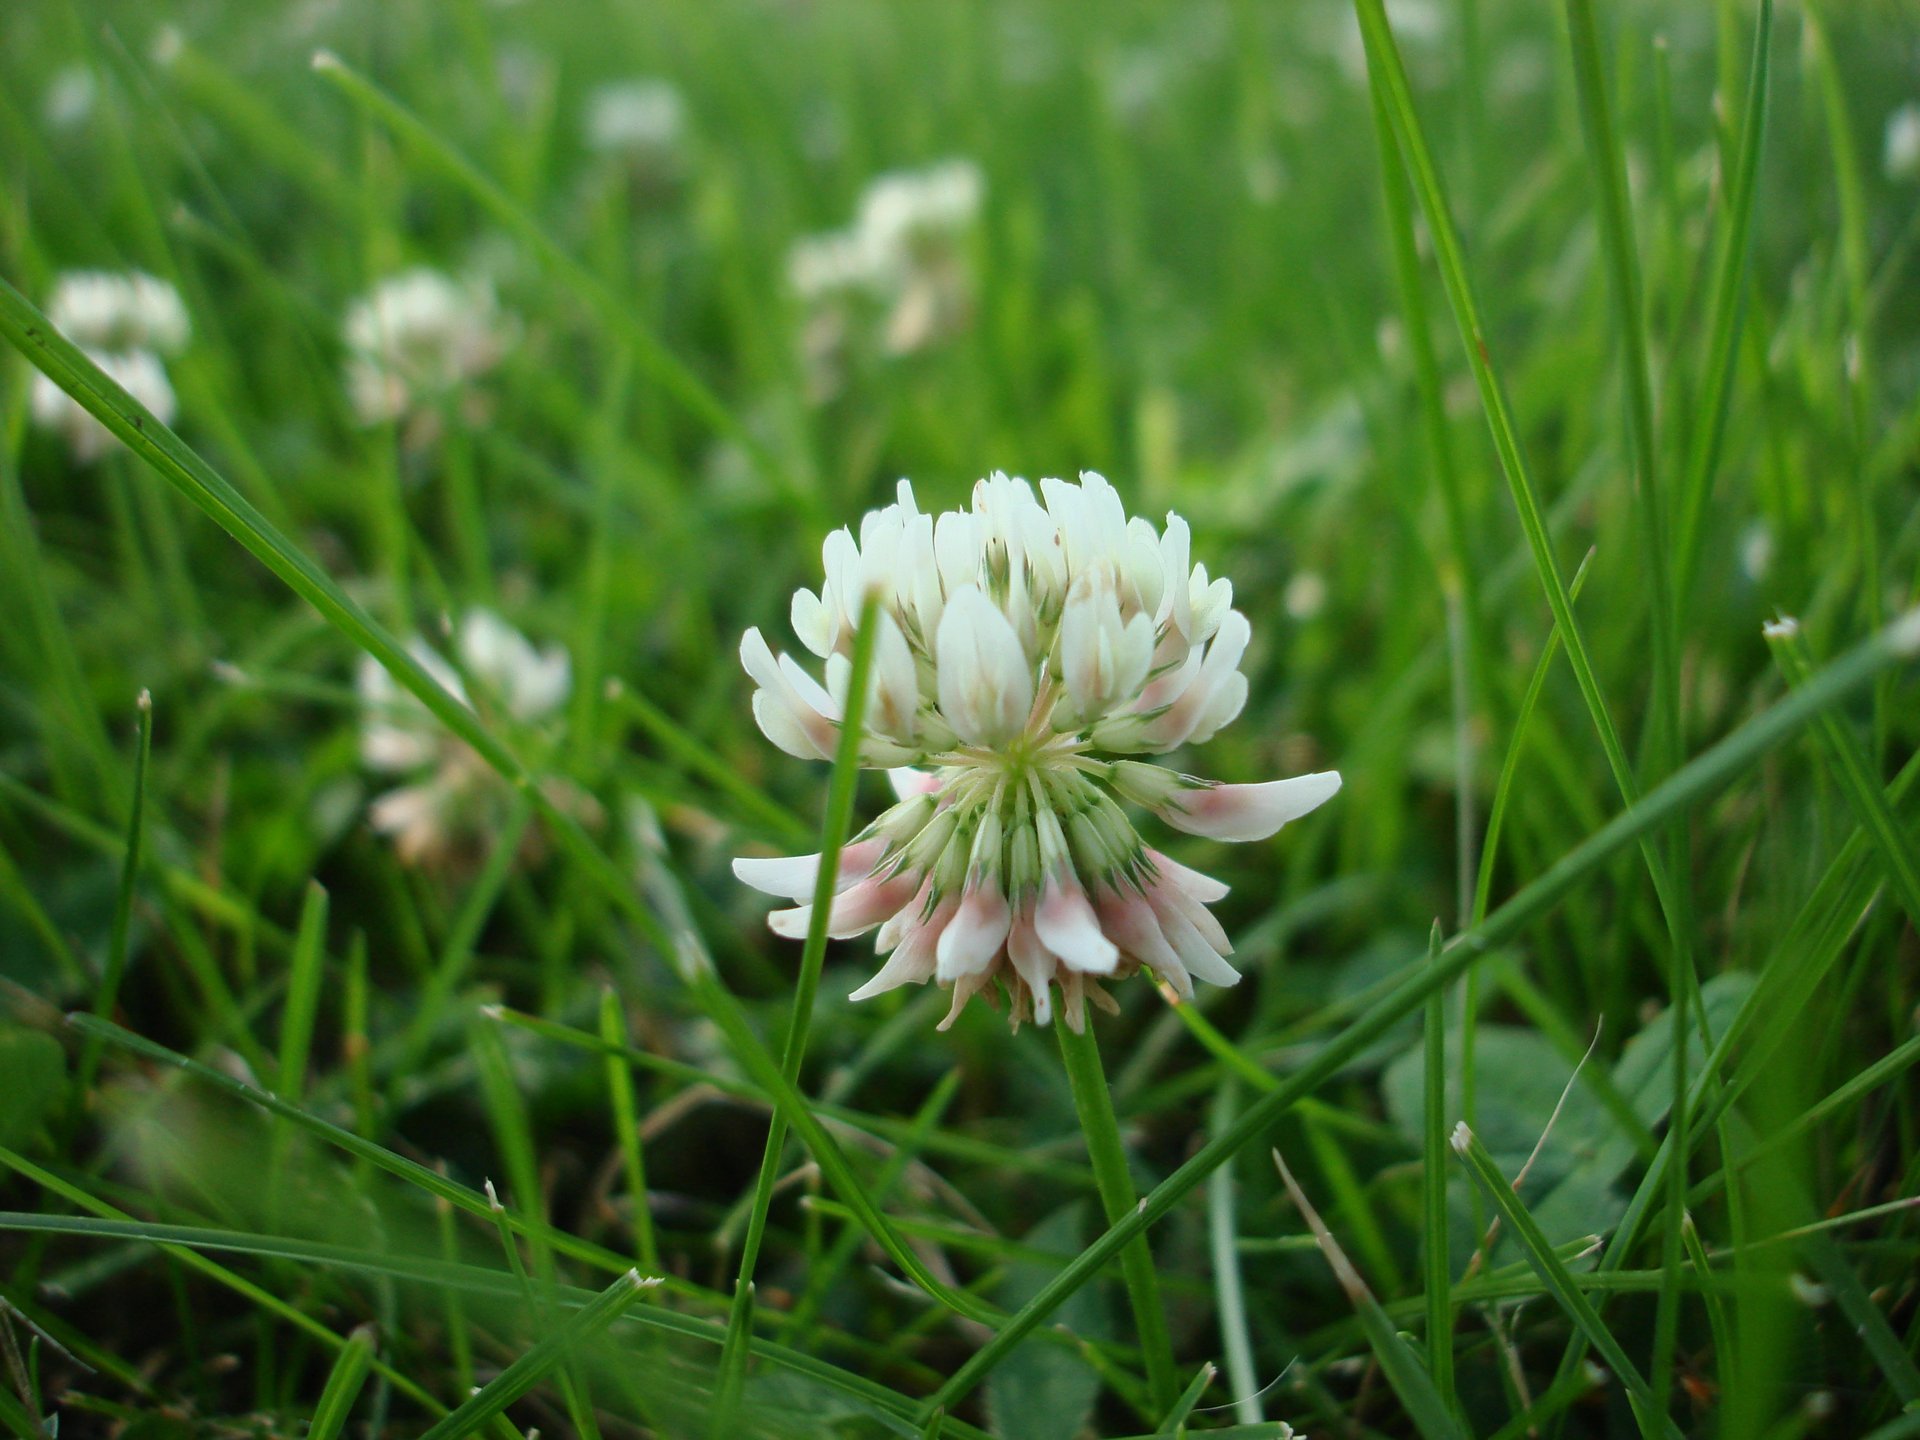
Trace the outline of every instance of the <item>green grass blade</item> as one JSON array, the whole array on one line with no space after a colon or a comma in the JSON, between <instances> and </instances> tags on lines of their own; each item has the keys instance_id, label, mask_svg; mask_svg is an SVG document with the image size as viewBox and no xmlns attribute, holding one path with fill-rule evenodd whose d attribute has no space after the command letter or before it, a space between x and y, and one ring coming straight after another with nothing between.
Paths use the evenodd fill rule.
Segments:
<instances>
[{"instance_id":1,"label":"green grass blade","mask_svg":"<svg viewBox=\"0 0 1920 1440\"><path fill-rule=\"evenodd\" d=\"M363 1325L353 1331L337 1357L309 1424L307 1440L338 1440L350 1416L369 1371L374 1354L375 1338L373 1326Z\"/></svg>"},{"instance_id":2,"label":"green grass blade","mask_svg":"<svg viewBox=\"0 0 1920 1440\"><path fill-rule=\"evenodd\" d=\"M1243 1423L1258 1424L1264 1419L1259 1397L1262 1381L1257 1377L1253 1338L1247 1315L1245 1288L1240 1262L1238 1212L1238 1179L1232 1164L1224 1164L1208 1178L1209 1255L1212 1273L1215 1310L1218 1314L1226 1369L1236 1418ZM1230 1127L1239 1105L1239 1085L1231 1076L1218 1085L1211 1110L1208 1133L1217 1134Z\"/></svg>"},{"instance_id":3,"label":"green grass blade","mask_svg":"<svg viewBox=\"0 0 1920 1440\"><path fill-rule=\"evenodd\" d=\"M637 1258L643 1273L659 1273L659 1262L638 1119L638 1109L632 1071L615 1053L626 1048L628 1036L625 1017L617 994L610 988L602 991L599 1018L601 1039L610 1047L602 1062L630 1205Z\"/></svg>"},{"instance_id":4,"label":"green grass blade","mask_svg":"<svg viewBox=\"0 0 1920 1440\"><path fill-rule=\"evenodd\" d=\"M1677 565L1676 593L1683 598L1690 593L1704 537L1704 521L1726 429L1745 307L1744 297L1759 168L1769 99L1773 0L1761 0L1740 132L1739 149L1726 209L1727 223L1718 248L1709 289L1709 337L1703 371L1704 384L1694 399L1696 419L1679 494L1674 536Z\"/></svg>"},{"instance_id":5,"label":"green grass blade","mask_svg":"<svg viewBox=\"0 0 1920 1440\"><path fill-rule=\"evenodd\" d=\"M1672 553L1669 545L1667 503L1659 476L1644 295L1623 148L1612 116L1593 0L1565 0L1583 131L1595 186L1601 233L1625 377L1627 430L1634 472L1643 547L1643 570L1648 582L1653 702L1649 718L1654 775L1664 774L1682 745L1679 716L1678 615L1672 599Z\"/></svg>"},{"instance_id":6,"label":"green grass blade","mask_svg":"<svg viewBox=\"0 0 1920 1440\"><path fill-rule=\"evenodd\" d=\"M1113 1105L1112 1094L1101 1063L1097 1036L1090 1024L1077 1029L1063 1022L1054 1027L1107 1220L1111 1226L1137 1209L1138 1201ZM1120 1252L1121 1268L1147 1370L1149 1415L1166 1413L1177 1401L1177 1372L1151 1251L1144 1232Z\"/></svg>"},{"instance_id":7,"label":"green grass blade","mask_svg":"<svg viewBox=\"0 0 1920 1440\"><path fill-rule=\"evenodd\" d=\"M1859 742L1837 715L1825 714L1816 726L1832 771L1863 830L1877 846L1891 887L1911 922L1920 927L1920 864L1899 822L1893 814ZM1798 688L1804 685L1813 668L1805 639L1798 622L1789 619L1766 625L1765 636L1789 685Z\"/></svg>"},{"instance_id":8,"label":"green grass blade","mask_svg":"<svg viewBox=\"0 0 1920 1440\"><path fill-rule=\"evenodd\" d=\"M1424 1095L1423 1118L1422 1181L1424 1233L1421 1242L1425 1276L1428 1370L1432 1386L1449 1416L1459 1412L1454 1390L1454 1338L1450 1295L1451 1273L1447 1195L1446 1073L1444 993L1437 989L1427 998L1423 1035ZM1436 965L1441 961L1442 931L1437 920L1430 931L1428 965Z\"/></svg>"},{"instance_id":9,"label":"green grass blade","mask_svg":"<svg viewBox=\"0 0 1920 1440\"><path fill-rule=\"evenodd\" d=\"M780 1062L782 1079L796 1086L805 1054L827 941L827 928L838 883L840 854L850 831L860 767L863 719L877 638L881 603L877 593L865 597L853 649L846 701L833 763L810 917ZM746 1325L738 1317L752 1305L752 1284L788 1132L781 1110L776 1109L771 1119L749 1214L734 1292L734 1307L709 1434L719 1438L733 1425L744 1378Z\"/></svg>"},{"instance_id":10,"label":"green grass blade","mask_svg":"<svg viewBox=\"0 0 1920 1440\"><path fill-rule=\"evenodd\" d=\"M1186 1423L1217 1373L1211 1364L1204 1364L1167 1413L1157 1434L1171 1440L1178 1440L1187 1434Z\"/></svg>"},{"instance_id":11,"label":"green grass blade","mask_svg":"<svg viewBox=\"0 0 1920 1440\"><path fill-rule=\"evenodd\" d=\"M308 1062L325 974L325 933L328 910L328 892L317 882L310 882L303 902L289 974L287 997L283 1008L278 1054L278 1093L298 1104L306 1093Z\"/></svg>"},{"instance_id":12,"label":"green grass blade","mask_svg":"<svg viewBox=\"0 0 1920 1440\"><path fill-rule=\"evenodd\" d=\"M133 774L132 797L109 938L107 960L94 1003L94 1013L110 1020L127 969L130 921L143 853L145 801L153 730L153 707L150 693L143 689L137 700L138 729ZM99 1060L99 1045L90 1043L82 1052L78 1088L83 1097L90 1090Z\"/></svg>"},{"instance_id":13,"label":"green grass blade","mask_svg":"<svg viewBox=\"0 0 1920 1440\"><path fill-rule=\"evenodd\" d=\"M1271 1155L1289 1196L1309 1227L1356 1315L1375 1358L1407 1414L1425 1440L1466 1440L1429 1372L1420 1363L1411 1345L1397 1332L1372 1293L1294 1179L1277 1149Z\"/></svg>"},{"instance_id":14,"label":"green grass blade","mask_svg":"<svg viewBox=\"0 0 1920 1440\"><path fill-rule=\"evenodd\" d=\"M1643 1435L1664 1435L1679 1440L1680 1430L1659 1409L1649 1383L1616 1340L1481 1143L1463 1123L1451 1139L1454 1148L1521 1246L1545 1286L1568 1316L1606 1360L1633 1397ZM1670 1281L1663 1279L1662 1291Z\"/></svg>"},{"instance_id":15,"label":"green grass blade","mask_svg":"<svg viewBox=\"0 0 1920 1440\"><path fill-rule=\"evenodd\" d=\"M619 1318L634 1302L649 1283L635 1270L629 1270L587 1305L517 1359L482 1389L424 1433L423 1440L451 1440L475 1433L494 1416L540 1382L546 1372L590 1342Z\"/></svg>"}]
</instances>

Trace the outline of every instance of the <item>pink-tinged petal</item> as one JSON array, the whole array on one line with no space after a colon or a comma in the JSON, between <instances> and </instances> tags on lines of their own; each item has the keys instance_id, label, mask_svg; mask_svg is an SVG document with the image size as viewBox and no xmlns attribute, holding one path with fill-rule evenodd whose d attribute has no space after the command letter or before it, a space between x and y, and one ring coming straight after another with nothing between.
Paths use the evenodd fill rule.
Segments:
<instances>
[{"instance_id":1,"label":"pink-tinged petal","mask_svg":"<svg viewBox=\"0 0 1920 1440\"><path fill-rule=\"evenodd\" d=\"M849 996L853 1001L863 1000L905 984L925 984L935 973L937 943L958 905L958 897L950 896L916 924L902 940L878 973Z\"/></svg>"},{"instance_id":2,"label":"pink-tinged petal","mask_svg":"<svg viewBox=\"0 0 1920 1440\"><path fill-rule=\"evenodd\" d=\"M1109 974L1119 962L1119 950L1102 930L1100 921L1080 884L1070 877L1063 883L1057 873L1047 878L1033 921L1040 941L1068 968L1086 973Z\"/></svg>"},{"instance_id":3,"label":"pink-tinged petal","mask_svg":"<svg viewBox=\"0 0 1920 1440\"><path fill-rule=\"evenodd\" d=\"M911 899L920 881L919 875L897 871L884 877L870 876L836 896L828 916L827 935L834 940L854 938L889 918ZM804 940L810 923L813 907L809 904L772 912L768 917L769 928L785 938Z\"/></svg>"},{"instance_id":4,"label":"pink-tinged petal","mask_svg":"<svg viewBox=\"0 0 1920 1440\"><path fill-rule=\"evenodd\" d=\"M932 911L934 881L932 875L926 875L911 901L883 923L875 937L875 954L886 955L903 943Z\"/></svg>"},{"instance_id":5,"label":"pink-tinged petal","mask_svg":"<svg viewBox=\"0 0 1920 1440\"><path fill-rule=\"evenodd\" d=\"M1197 979L1221 986L1231 986L1238 982L1241 974L1224 959L1221 953L1187 915L1169 901L1152 905L1161 933L1188 973Z\"/></svg>"},{"instance_id":6,"label":"pink-tinged petal","mask_svg":"<svg viewBox=\"0 0 1920 1440\"><path fill-rule=\"evenodd\" d=\"M1171 984L1183 999L1191 999L1192 985L1186 967L1163 933L1158 917L1139 892L1102 891L1097 909L1106 934L1113 936L1125 953L1145 965Z\"/></svg>"},{"instance_id":7,"label":"pink-tinged petal","mask_svg":"<svg viewBox=\"0 0 1920 1440\"><path fill-rule=\"evenodd\" d=\"M1204 905L1216 903L1230 893L1230 887L1221 881L1185 866L1149 846L1145 851L1146 857L1165 880Z\"/></svg>"},{"instance_id":8,"label":"pink-tinged petal","mask_svg":"<svg viewBox=\"0 0 1920 1440\"><path fill-rule=\"evenodd\" d=\"M1337 793L1342 784L1339 773L1328 771L1257 784L1204 786L1179 792L1158 812L1169 824L1182 831L1224 841L1253 841L1268 838L1286 823L1307 814Z\"/></svg>"},{"instance_id":9,"label":"pink-tinged petal","mask_svg":"<svg viewBox=\"0 0 1920 1440\"><path fill-rule=\"evenodd\" d=\"M1158 912L1174 911L1192 925L1217 954L1223 957L1233 954L1233 947L1223 928L1210 910L1182 888L1172 884L1156 883L1147 892L1149 901Z\"/></svg>"},{"instance_id":10,"label":"pink-tinged petal","mask_svg":"<svg viewBox=\"0 0 1920 1440\"><path fill-rule=\"evenodd\" d=\"M1205 651L1198 670L1168 709L1145 727L1141 740L1151 749L1162 751L1173 749L1193 736L1205 720L1216 728L1234 715L1245 698L1245 681L1236 670L1251 637L1250 624L1240 612L1230 610Z\"/></svg>"},{"instance_id":11,"label":"pink-tinged petal","mask_svg":"<svg viewBox=\"0 0 1920 1440\"><path fill-rule=\"evenodd\" d=\"M783 857L738 857L732 863L733 874L742 882L766 894L800 900L810 898L815 887L821 856L815 855ZM838 865L837 888L842 888L869 873L886 847L883 839L875 838L843 846Z\"/></svg>"},{"instance_id":12,"label":"pink-tinged petal","mask_svg":"<svg viewBox=\"0 0 1920 1440\"><path fill-rule=\"evenodd\" d=\"M951 922L942 933L937 948L937 977L944 982L984 972L1005 945L1012 921L1012 908L998 886L990 882L966 891Z\"/></svg>"},{"instance_id":13,"label":"pink-tinged petal","mask_svg":"<svg viewBox=\"0 0 1920 1440\"><path fill-rule=\"evenodd\" d=\"M1028 903L1014 917L1007 940L1008 957L1014 969L1031 993L1035 1023L1044 1026L1050 1022L1052 1013L1051 981L1058 967L1055 957L1041 942L1036 931L1032 905Z\"/></svg>"},{"instance_id":14,"label":"pink-tinged petal","mask_svg":"<svg viewBox=\"0 0 1920 1440\"><path fill-rule=\"evenodd\" d=\"M932 794L940 788L942 781L938 772L921 770L910 766L902 766L888 769L887 778L899 800L909 800L920 794Z\"/></svg>"}]
</instances>

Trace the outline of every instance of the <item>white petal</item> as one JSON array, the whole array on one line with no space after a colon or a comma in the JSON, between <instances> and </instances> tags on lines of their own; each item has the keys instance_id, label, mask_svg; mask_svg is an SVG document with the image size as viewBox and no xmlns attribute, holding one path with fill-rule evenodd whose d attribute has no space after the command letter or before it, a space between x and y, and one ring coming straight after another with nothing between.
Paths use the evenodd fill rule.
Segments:
<instances>
[{"instance_id":1,"label":"white petal","mask_svg":"<svg viewBox=\"0 0 1920 1440\"><path fill-rule=\"evenodd\" d=\"M1147 858L1169 884L1175 885L1203 905L1215 903L1230 893L1230 887L1214 878L1189 868L1149 847L1145 852Z\"/></svg>"},{"instance_id":2,"label":"white petal","mask_svg":"<svg viewBox=\"0 0 1920 1440\"><path fill-rule=\"evenodd\" d=\"M958 904L958 897L949 896L917 925L900 943L878 973L850 995L853 1000L863 1000L908 983L924 984L933 976L936 966L936 946Z\"/></svg>"},{"instance_id":3,"label":"white petal","mask_svg":"<svg viewBox=\"0 0 1920 1440\"><path fill-rule=\"evenodd\" d=\"M967 742L988 747L1001 745L1021 732L1033 702L1033 671L1012 624L976 587L966 585L949 597L937 637L937 662L939 705L949 725Z\"/></svg>"},{"instance_id":4,"label":"white petal","mask_svg":"<svg viewBox=\"0 0 1920 1440\"><path fill-rule=\"evenodd\" d=\"M1000 951L1007 938L1012 918L1011 906L997 885L989 883L970 889L965 895L951 922L942 933L937 948L937 979L948 981L985 970Z\"/></svg>"},{"instance_id":5,"label":"white petal","mask_svg":"<svg viewBox=\"0 0 1920 1440\"><path fill-rule=\"evenodd\" d=\"M1204 786L1179 792L1158 812L1171 826L1188 833L1231 842L1263 840L1274 834L1286 823L1307 814L1337 793L1342 784L1339 772L1326 771L1257 784Z\"/></svg>"},{"instance_id":6,"label":"white petal","mask_svg":"<svg viewBox=\"0 0 1920 1440\"><path fill-rule=\"evenodd\" d=\"M772 690L756 689L752 697L752 711L757 724L768 740L785 753L804 760L832 760L832 751L817 743L807 727L784 700Z\"/></svg>"},{"instance_id":7,"label":"white petal","mask_svg":"<svg viewBox=\"0 0 1920 1440\"><path fill-rule=\"evenodd\" d=\"M1191 980L1185 966L1162 932L1159 919L1140 894L1109 891L1102 894L1098 909L1101 924L1128 955L1144 964L1169 983L1184 1000L1192 996Z\"/></svg>"},{"instance_id":8,"label":"white petal","mask_svg":"<svg viewBox=\"0 0 1920 1440\"><path fill-rule=\"evenodd\" d=\"M922 794L931 794L940 788L942 781L938 772L918 769L908 766L902 766L888 769L887 777L897 797L903 802Z\"/></svg>"},{"instance_id":9,"label":"white petal","mask_svg":"<svg viewBox=\"0 0 1920 1440\"><path fill-rule=\"evenodd\" d=\"M1049 1024L1052 1010L1051 983L1058 962L1037 936L1032 905L1029 901L1013 920L1006 943L1009 960L1031 994L1036 1024Z\"/></svg>"},{"instance_id":10,"label":"white petal","mask_svg":"<svg viewBox=\"0 0 1920 1440\"><path fill-rule=\"evenodd\" d=\"M811 590L801 589L794 593L790 613L790 624L795 634L810 652L823 659L832 653L836 634L834 619L821 597Z\"/></svg>"},{"instance_id":11,"label":"white petal","mask_svg":"<svg viewBox=\"0 0 1920 1440\"><path fill-rule=\"evenodd\" d=\"M803 900L811 896L815 887L821 856L817 854L786 857L739 857L732 861L733 874L742 882L766 894ZM843 846L838 867L837 884L842 887L869 872L884 850L885 840L875 838Z\"/></svg>"},{"instance_id":12,"label":"white petal","mask_svg":"<svg viewBox=\"0 0 1920 1440\"><path fill-rule=\"evenodd\" d=\"M1111 973L1118 964L1119 950L1104 932L1090 902L1076 880L1063 884L1057 877L1049 877L1034 914L1035 929L1042 943L1071 970L1100 974Z\"/></svg>"}]
</instances>

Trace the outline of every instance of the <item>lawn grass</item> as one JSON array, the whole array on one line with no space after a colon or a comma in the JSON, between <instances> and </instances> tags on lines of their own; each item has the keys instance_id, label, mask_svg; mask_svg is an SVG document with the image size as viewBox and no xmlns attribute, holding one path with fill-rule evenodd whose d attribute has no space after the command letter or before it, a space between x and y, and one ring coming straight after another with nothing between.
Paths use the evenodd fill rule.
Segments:
<instances>
[{"instance_id":1,"label":"lawn grass","mask_svg":"<svg viewBox=\"0 0 1920 1440\"><path fill-rule=\"evenodd\" d=\"M1912 786L1920 555L1920 176L1882 162L1889 116L1920 97L1920 19L1903 6L1622 0L881 6L864 0L151 6L57 0L0 13L0 742L0 1430L71 1435L876 1435L1893 1436L1920 1433L1920 886ZM787 759L755 728L735 651L749 625L785 646L789 595L820 580L820 542L911 479L927 508L955 507L992 470L1109 477L1135 514L1178 512L1254 627L1246 712L1185 767L1237 782L1337 767L1342 793L1269 843L1165 847L1234 888L1219 908L1245 979L1182 1005L1131 979L1086 1046L971 1005L942 1033L942 992L845 999L874 968L864 943L774 938L731 858L840 847L890 800L882 777ZM848 225L874 175L958 157L979 166L985 200L952 259L971 291L930 342L896 355L857 328L828 376L787 273L795 240ZM486 279L504 316L499 362L402 418L363 424L343 377L343 314L379 280L418 265ZM478 796L469 828L420 858L369 822L394 779L364 765L358 667L369 654L467 750ZM195 333L167 366L180 416L162 426L41 314L61 271L143 269L179 287ZM544 715L458 700L411 646L422 635L483 689L451 638L477 606L572 658L571 690ZM670 81L686 118L671 164L593 150L582 136L595 87L638 75ZM33 375L48 374L120 438L90 463L30 419ZM1082 1124L1103 1087L1118 1125Z\"/></svg>"}]
</instances>

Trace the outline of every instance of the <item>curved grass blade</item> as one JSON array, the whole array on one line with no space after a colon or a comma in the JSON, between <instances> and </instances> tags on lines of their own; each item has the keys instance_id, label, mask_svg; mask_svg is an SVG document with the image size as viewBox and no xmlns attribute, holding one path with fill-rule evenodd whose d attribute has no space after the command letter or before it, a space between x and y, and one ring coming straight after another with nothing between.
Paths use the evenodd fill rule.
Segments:
<instances>
[{"instance_id":1,"label":"curved grass blade","mask_svg":"<svg viewBox=\"0 0 1920 1440\"><path fill-rule=\"evenodd\" d=\"M486 1422L537 1384L546 1372L605 1330L636 1301L646 1286L659 1282L645 1280L631 1268L597 1297L527 1351L472 1397L425 1432L421 1440L453 1440L474 1433Z\"/></svg>"},{"instance_id":2,"label":"curved grass blade","mask_svg":"<svg viewBox=\"0 0 1920 1440\"><path fill-rule=\"evenodd\" d=\"M368 1373L374 1352L374 1331L371 1325L362 1325L351 1332L333 1367L309 1425L308 1440L339 1440Z\"/></svg>"},{"instance_id":3,"label":"curved grass blade","mask_svg":"<svg viewBox=\"0 0 1920 1440\"><path fill-rule=\"evenodd\" d=\"M111 1019L128 962L129 934L132 906L142 860L146 785L153 733L153 706L150 692L143 688L137 700L138 729L129 818L110 931L107 962L95 999L94 1013ZM99 1044L91 1043L83 1050L79 1070L78 1093L84 1097L90 1089L99 1061Z\"/></svg>"},{"instance_id":4,"label":"curved grass blade","mask_svg":"<svg viewBox=\"0 0 1920 1440\"><path fill-rule=\"evenodd\" d=\"M1550 1293L1617 1374L1633 1398L1643 1434L1663 1434L1671 1440L1682 1440L1680 1431L1658 1406L1650 1385L1609 1330L1484 1147L1463 1123L1455 1130L1452 1145L1527 1254L1529 1261Z\"/></svg>"}]
</instances>

